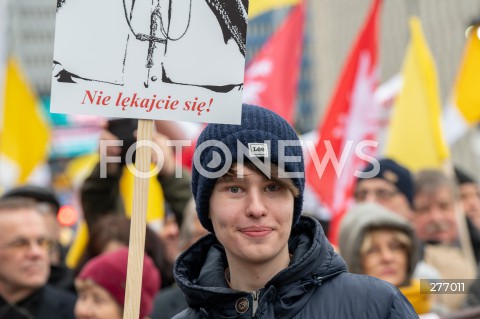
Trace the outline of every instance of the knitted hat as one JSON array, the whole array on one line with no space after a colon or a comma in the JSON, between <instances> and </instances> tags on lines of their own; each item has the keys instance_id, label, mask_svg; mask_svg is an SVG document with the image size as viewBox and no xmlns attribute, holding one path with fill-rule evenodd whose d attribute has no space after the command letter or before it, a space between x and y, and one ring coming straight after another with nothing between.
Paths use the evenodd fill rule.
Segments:
<instances>
[{"instance_id":1,"label":"knitted hat","mask_svg":"<svg viewBox=\"0 0 480 319\"><path fill-rule=\"evenodd\" d=\"M455 167L454 169L456 181L458 185L467 184L476 184L476 181L470 176L458 167Z\"/></svg>"},{"instance_id":2,"label":"knitted hat","mask_svg":"<svg viewBox=\"0 0 480 319\"><path fill-rule=\"evenodd\" d=\"M276 164L287 173L297 173L291 179L301 194L294 201L293 226L298 220L302 210L304 185L305 184L303 155L299 139L295 131L283 118L271 111L257 106L243 105L242 112L241 125L217 124L209 124L203 131L197 141L192 170L192 190L196 205L197 214L202 225L210 232L214 232L212 224L209 218L209 200L214 186L218 178L224 175L230 168L233 163L245 159L254 163L258 161L268 161L272 164Z\"/></svg>"},{"instance_id":3,"label":"knitted hat","mask_svg":"<svg viewBox=\"0 0 480 319\"><path fill-rule=\"evenodd\" d=\"M382 159L378 161L379 163L379 170L378 174L372 177L364 178L359 178L357 181L357 186L363 180L369 179L378 178L385 180L393 184L407 199L411 207L413 207L413 199L414 187L412 175L408 169L393 160L389 159ZM374 168L373 163L369 163L363 170L364 173L371 172Z\"/></svg>"},{"instance_id":4,"label":"knitted hat","mask_svg":"<svg viewBox=\"0 0 480 319\"><path fill-rule=\"evenodd\" d=\"M87 263L79 274L78 279L85 280L90 280L97 284L109 292L119 305L123 307L125 302L126 278L127 273L128 247L117 250L100 255L92 259ZM159 274L152 260L145 254L143 266L143 275L141 291L140 314L140 318L144 318L150 314L152 310L154 297L159 288Z\"/></svg>"},{"instance_id":5,"label":"knitted hat","mask_svg":"<svg viewBox=\"0 0 480 319\"><path fill-rule=\"evenodd\" d=\"M57 213L60 208L60 203L55 193L51 188L41 187L33 185L24 185L11 189L3 194L1 198L3 199L7 198L18 197L30 198L36 201L36 202L45 203L51 204L56 210Z\"/></svg>"}]
</instances>

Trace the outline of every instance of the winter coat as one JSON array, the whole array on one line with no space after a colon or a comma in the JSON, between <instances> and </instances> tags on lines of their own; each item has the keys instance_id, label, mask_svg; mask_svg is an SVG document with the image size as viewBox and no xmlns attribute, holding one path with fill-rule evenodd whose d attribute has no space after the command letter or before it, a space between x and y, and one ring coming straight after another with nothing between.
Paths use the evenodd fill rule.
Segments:
<instances>
[{"instance_id":1,"label":"winter coat","mask_svg":"<svg viewBox=\"0 0 480 319\"><path fill-rule=\"evenodd\" d=\"M289 251L292 256L289 267L281 271L270 280L255 298L255 293L237 291L229 288L224 272L228 266L225 251L213 234L208 235L200 240L186 251L178 258L174 268L175 279L185 295L189 308L177 315L175 319L186 318L301 318L311 319L320 318L337 319L360 318L369 319L382 318L399 319L418 318L410 304L396 288L387 283L371 277L347 273L345 262L333 249L326 238L319 223L310 217L302 217L292 231L289 242ZM257 308L254 315L253 307Z\"/></svg>"},{"instance_id":2,"label":"winter coat","mask_svg":"<svg viewBox=\"0 0 480 319\"><path fill-rule=\"evenodd\" d=\"M43 287L21 301L14 305L8 304L0 295L0 319L27 319L31 318L40 319L74 319L74 314L75 296L71 293L47 284Z\"/></svg>"},{"instance_id":3,"label":"winter coat","mask_svg":"<svg viewBox=\"0 0 480 319\"><path fill-rule=\"evenodd\" d=\"M185 298L183 294L178 285L175 284L167 288L161 290L155 297L154 301L153 310L149 317L152 319L170 319L174 317L174 316L188 307L186 303Z\"/></svg>"},{"instance_id":4,"label":"winter coat","mask_svg":"<svg viewBox=\"0 0 480 319\"><path fill-rule=\"evenodd\" d=\"M421 293L420 288L420 281L416 280L412 280L413 273L417 268L420 247L415 235L414 230L409 221L399 215L376 203L361 203L354 206L343 219L340 227L339 240L339 247L341 256L343 257L347 264L349 271L360 274L364 273L361 264L361 248L369 231L381 229L387 229L400 232L407 236L411 246L405 250L408 258L405 281L398 287L413 306L418 314L424 314L431 311L431 296L426 293Z\"/></svg>"}]
</instances>

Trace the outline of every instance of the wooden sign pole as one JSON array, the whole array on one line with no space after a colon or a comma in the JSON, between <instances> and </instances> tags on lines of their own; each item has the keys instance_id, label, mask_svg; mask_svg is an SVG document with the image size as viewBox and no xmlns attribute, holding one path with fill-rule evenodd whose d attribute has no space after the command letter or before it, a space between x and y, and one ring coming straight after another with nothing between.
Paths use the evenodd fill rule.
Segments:
<instances>
[{"instance_id":1,"label":"wooden sign pole","mask_svg":"<svg viewBox=\"0 0 480 319\"><path fill-rule=\"evenodd\" d=\"M128 262L124 310L123 319L139 319L140 301L142 280L145 242L146 224L146 217L148 200L149 178L139 176L135 173L134 188L133 207L131 219L130 238L128 253ZM137 143L135 166L137 171L147 173L150 171L151 157L151 147L138 147ZM137 142L145 140L151 143L153 134L154 120L144 120L138 119Z\"/></svg>"}]
</instances>

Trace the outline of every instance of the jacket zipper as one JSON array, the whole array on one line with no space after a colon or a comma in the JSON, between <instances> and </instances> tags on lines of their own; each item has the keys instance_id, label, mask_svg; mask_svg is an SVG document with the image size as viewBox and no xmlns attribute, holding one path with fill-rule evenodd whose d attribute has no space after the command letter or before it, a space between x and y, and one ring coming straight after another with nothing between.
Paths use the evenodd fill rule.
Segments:
<instances>
[{"instance_id":1,"label":"jacket zipper","mask_svg":"<svg viewBox=\"0 0 480 319\"><path fill-rule=\"evenodd\" d=\"M253 316L255 316L258 306L258 302L260 293L259 289L258 291L254 291L250 294L252 294L253 301L252 312Z\"/></svg>"}]
</instances>

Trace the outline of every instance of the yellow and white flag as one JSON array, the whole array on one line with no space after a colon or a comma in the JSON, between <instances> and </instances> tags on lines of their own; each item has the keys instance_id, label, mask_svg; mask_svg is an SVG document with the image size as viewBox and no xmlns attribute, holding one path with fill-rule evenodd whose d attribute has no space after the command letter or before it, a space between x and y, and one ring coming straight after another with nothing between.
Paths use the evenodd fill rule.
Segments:
<instances>
[{"instance_id":1,"label":"yellow and white flag","mask_svg":"<svg viewBox=\"0 0 480 319\"><path fill-rule=\"evenodd\" d=\"M40 102L35 92L29 84L21 69L20 64L14 57L9 56L8 47L8 41L5 30L8 17L4 16L1 20L0 33L0 47L2 51L0 63L0 168L0 191L4 188L9 188L21 183L25 183L34 170L44 164L47 160L50 135L49 125L41 113ZM5 1L2 1L0 12L5 15L7 7Z\"/></svg>"},{"instance_id":2,"label":"yellow and white flag","mask_svg":"<svg viewBox=\"0 0 480 319\"><path fill-rule=\"evenodd\" d=\"M441 105L435 63L424 37L420 20L416 17L411 17L410 22L411 38L406 53L402 69L403 86L395 101L391 119L386 148L386 156L396 160L414 171L426 168L441 168L449 156L449 150L444 140L441 125Z\"/></svg>"},{"instance_id":3,"label":"yellow and white flag","mask_svg":"<svg viewBox=\"0 0 480 319\"><path fill-rule=\"evenodd\" d=\"M266 12L284 7L298 4L301 0L249 0L249 7L248 16L250 20Z\"/></svg>"},{"instance_id":4,"label":"yellow and white flag","mask_svg":"<svg viewBox=\"0 0 480 319\"><path fill-rule=\"evenodd\" d=\"M443 119L444 127L449 128L445 135L450 146L457 141L471 127L475 124L480 122L480 26L471 27L464 52L463 59L457 77L450 102L447 106Z\"/></svg>"},{"instance_id":5,"label":"yellow and white flag","mask_svg":"<svg viewBox=\"0 0 480 319\"><path fill-rule=\"evenodd\" d=\"M8 177L5 186L13 186L21 183L25 183L33 171L40 165L46 162L48 155L48 149L50 137L50 129L48 124L40 113L39 101L36 95L27 82L21 71L19 64L14 58L9 58L7 62L4 90L3 91L2 126L0 134L0 171L3 177Z\"/></svg>"}]
</instances>

